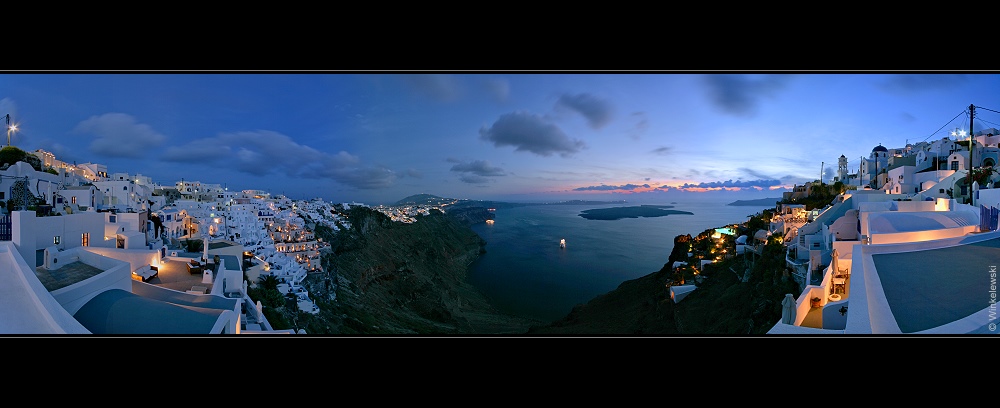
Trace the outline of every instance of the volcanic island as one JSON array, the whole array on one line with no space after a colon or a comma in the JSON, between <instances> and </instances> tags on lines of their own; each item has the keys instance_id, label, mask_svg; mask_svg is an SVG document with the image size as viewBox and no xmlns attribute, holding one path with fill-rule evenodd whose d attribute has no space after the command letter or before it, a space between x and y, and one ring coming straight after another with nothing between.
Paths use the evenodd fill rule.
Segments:
<instances>
[{"instance_id":1,"label":"volcanic island","mask_svg":"<svg viewBox=\"0 0 1000 408\"><path fill-rule=\"evenodd\" d=\"M667 205L639 205L641 206L618 207L584 210L579 215L584 218L594 220L616 220L624 218L656 217L679 214L693 215L693 212L667 209L674 207Z\"/></svg>"}]
</instances>

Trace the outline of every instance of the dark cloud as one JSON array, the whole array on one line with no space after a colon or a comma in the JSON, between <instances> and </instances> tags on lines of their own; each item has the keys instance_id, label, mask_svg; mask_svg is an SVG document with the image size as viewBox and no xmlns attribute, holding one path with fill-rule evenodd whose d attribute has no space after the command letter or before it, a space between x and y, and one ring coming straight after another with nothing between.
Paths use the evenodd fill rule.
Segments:
<instances>
[{"instance_id":1,"label":"dark cloud","mask_svg":"<svg viewBox=\"0 0 1000 408\"><path fill-rule=\"evenodd\" d=\"M757 187L762 188L767 188L773 186L777 186L782 184L779 180L773 179L760 179L758 180L738 181L729 180L725 181L705 182L695 184L687 183L677 187L681 189L694 188L753 188Z\"/></svg>"},{"instance_id":2,"label":"dark cloud","mask_svg":"<svg viewBox=\"0 0 1000 408\"><path fill-rule=\"evenodd\" d=\"M423 177L422 173L415 169L407 169L403 174L406 176L414 178L418 178L418 179Z\"/></svg>"},{"instance_id":3,"label":"dark cloud","mask_svg":"<svg viewBox=\"0 0 1000 408\"><path fill-rule=\"evenodd\" d=\"M510 86L509 82L503 79L495 78L484 79L482 84L491 98L497 102L505 102L508 100L510 93Z\"/></svg>"},{"instance_id":4,"label":"dark cloud","mask_svg":"<svg viewBox=\"0 0 1000 408\"><path fill-rule=\"evenodd\" d=\"M469 163L462 163L452 166L451 171L466 172L472 173L483 176L502 176L506 175L503 169L490 165L489 161L481 160L477 160Z\"/></svg>"},{"instance_id":5,"label":"dark cloud","mask_svg":"<svg viewBox=\"0 0 1000 408\"><path fill-rule=\"evenodd\" d=\"M651 153L658 155L668 155L672 149L671 147L660 147L651 151Z\"/></svg>"},{"instance_id":6,"label":"dark cloud","mask_svg":"<svg viewBox=\"0 0 1000 408\"><path fill-rule=\"evenodd\" d=\"M586 119L589 126L595 129L599 129L605 126L611 121L613 114L613 108L610 102L599 98L590 94L583 93L574 95L565 94L560 97L556 104L557 108L561 107L569 109L583 115Z\"/></svg>"},{"instance_id":7,"label":"dark cloud","mask_svg":"<svg viewBox=\"0 0 1000 408\"><path fill-rule=\"evenodd\" d=\"M409 74L401 76L402 81L412 89L421 94L439 101L449 102L459 99L462 94L461 86L457 78L451 75L443 74Z\"/></svg>"},{"instance_id":8,"label":"dark cloud","mask_svg":"<svg viewBox=\"0 0 1000 408\"><path fill-rule=\"evenodd\" d=\"M580 140L572 140L557 127L547 122L540 116L524 112L514 112L503 115L489 127L480 128L480 139L492 142L496 147L515 146L515 151L525 151L548 157L556 153L566 158L587 146Z\"/></svg>"},{"instance_id":9,"label":"dark cloud","mask_svg":"<svg viewBox=\"0 0 1000 408\"><path fill-rule=\"evenodd\" d=\"M747 117L752 116L756 113L761 98L773 95L785 87L791 77L787 75L758 75L710 74L704 76L704 82L707 86L709 100L726 113L734 115Z\"/></svg>"},{"instance_id":10,"label":"dark cloud","mask_svg":"<svg viewBox=\"0 0 1000 408\"><path fill-rule=\"evenodd\" d=\"M474 160L476 161L465 163L459 163L452 166L450 171L461 172L460 180L467 183L479 184L494 181L489 177L498 177L507 175L505 171L501 168L493 166L487 161L483 160Z\"/></svg>"},{"instance_id":11,"label":"dark cloud","mask_svg":"<svg viewBox=\"0 0 1000 408\"><path fill-rule=\"evenodd\" d=\"M821 182L825 182L830 181L831 183L833 178L836 174L836 164L829 164L823 163L821 167Z\"/></svg>"},{"instance_id":12,"label":"dark cloud","mask_svg":"<svg viewBox=\"0 0 1000 408\"><path fill-rule=\"evenodd\" d=\"M969 79L967 75L963 74L900 74L890 76L885 80L879 83L878 86L887 92L899 94L908 94L916 92L954 88L967 83Z\"/></svg>"},{"instance_id":13,"label":"dark cloud","mask_svg":"<svg viewBox=\"0 0 1000 408\"><path fill-rule=\"evenodd\" d=\"M573 191L608 191L621 190L630 191L635 190L641 188L648 188L652 187L648 184L637 185L629 183L631 184L619 185L605 185L593 186L581 187L573 189Z\"/></svg>"},{"instance_id":14,"label":"dark cloud","mask_svg":"<svg viewBox=\"0 0 1000 408\"><path fill-rule=\"evenodd\" d=\"M165 136L153 130L149 125L138 123L132 116L121 113L108 113L98 116L94 116L81 122L73 129L73 133L82 134L91 134L97 137L89 144L89 150L95 154L111 157L136 158L148 155L152 149L160 145L166 140Z\"/></svg>"},{"instance_id":15,"label":"dark cloud","mask_svg":"<svg viewBox=\"0 0 1000 408\"><path fill-rule=\"evenodd\" d=\"M248 131L244 132L223 133L214 137L199 139L184 145L166 147L162 156L163 161L200 164L211 166L223 166L255 176L263 176L271 174L282 174L289 177L312 179L328 178L347 185L362 189L371 189L391 186L396 177L395 173L385 167L370 167L360 166L360 158L343 151L333 154L320 151L311 147L299 144L286 135L271 131Z\"/></svg>"},{"instance_id":16,"label":"dark cloud","mask_svg":"<svg viewBox=\"0 0 1000 408\"><path fill-rule=\"evenodd\" d=\"M459 179L463 182L471 184L484 184L493 181L491 178L485 177L473 174L467 173L460 175Z\"/></svg>"}]
</instances>

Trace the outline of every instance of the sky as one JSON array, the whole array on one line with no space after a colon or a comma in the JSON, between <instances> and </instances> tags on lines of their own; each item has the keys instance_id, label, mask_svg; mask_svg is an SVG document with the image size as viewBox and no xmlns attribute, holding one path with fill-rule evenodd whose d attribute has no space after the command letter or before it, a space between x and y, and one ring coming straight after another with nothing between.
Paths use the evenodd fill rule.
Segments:
<instances>
[{"instance_id":1,"label":"sky","mask_svg":"<svg viewBox=\"0 0 1000 408\"><path fill-rule=\"evenodd\" d=\"M109 172L148 176L157 184L171 185L180 180L219 184L231 190L262 189L297 200L321 198L327 201L389 204L415 193L455 198L531 202L579 199L658 203L692 197L747 199L779 197L795 185L817 180L832 182L840 155L846 156L851 173L877 144L891 148L948 137L954 129L969 129L969 105L975 105L975 130L1000 126L1000 73L954 72L651 72L384 71L250 72L0 72L0 113L19 127L10 133L10 144L26 151L47 150L64 162L103 164Z\"/></svg>"}]
</instances>

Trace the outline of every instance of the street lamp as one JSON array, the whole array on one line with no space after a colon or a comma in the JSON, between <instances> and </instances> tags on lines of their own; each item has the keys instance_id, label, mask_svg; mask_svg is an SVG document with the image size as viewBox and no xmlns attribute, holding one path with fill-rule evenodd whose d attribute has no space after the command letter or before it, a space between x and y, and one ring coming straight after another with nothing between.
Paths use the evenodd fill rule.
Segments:
<instances>
[{"instance_id":1,"label":"street lamp","mask_svg":"<svg viewBox=\"0 0 1000 408\"><path fill-rule=\"evenodd\" d=\"M17 128L16 124L11 126L10 121L10 115L6 113L5 117L7 126L7 145L9 148L10 144L10 140L11 132L17 130Z\"/></svg>"}]
</instances>

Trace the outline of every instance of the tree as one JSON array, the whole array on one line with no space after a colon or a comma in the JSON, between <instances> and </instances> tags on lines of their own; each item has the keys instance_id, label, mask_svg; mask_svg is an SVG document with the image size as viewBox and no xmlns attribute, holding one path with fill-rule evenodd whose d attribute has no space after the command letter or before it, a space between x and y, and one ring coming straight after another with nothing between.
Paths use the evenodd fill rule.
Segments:
<instances>
[{"instance_id":1,"label":"tree","mask_svg":"<svg viewBox=\"0 0 1000 408\"><path fill-rule=\"evenodd\" d=\"M835 194L841 194L845 192L846 188L843 182L842 181L838 181L833 184L833 190Z\"/></svg>"},{"instance_id":2,"label":"tree","mask_svg":"<svg viewBox=\"0 0 1000 408\"><path fill-rule=\"evenodd\" d=\"M40 159L34 155L26 152L25 151L13 146L4 146L0 151L0 167L4 167L4 165L10 166L18 162L25 162L32 166L36 171L42 171L42 164Z\"/></svg>"},{"instance_id":3,"label":"tree","mask_svg":"<svg viewBox=\"0 0 1000 408\"><path fill-rule=\"evenodd\" d=\"M980 167L978 168L973 168L970 172L971 178L973 181L978 183L981 187L985 186L993 174L998 172L992 167Z\"/></svg>"}]
</instances>

